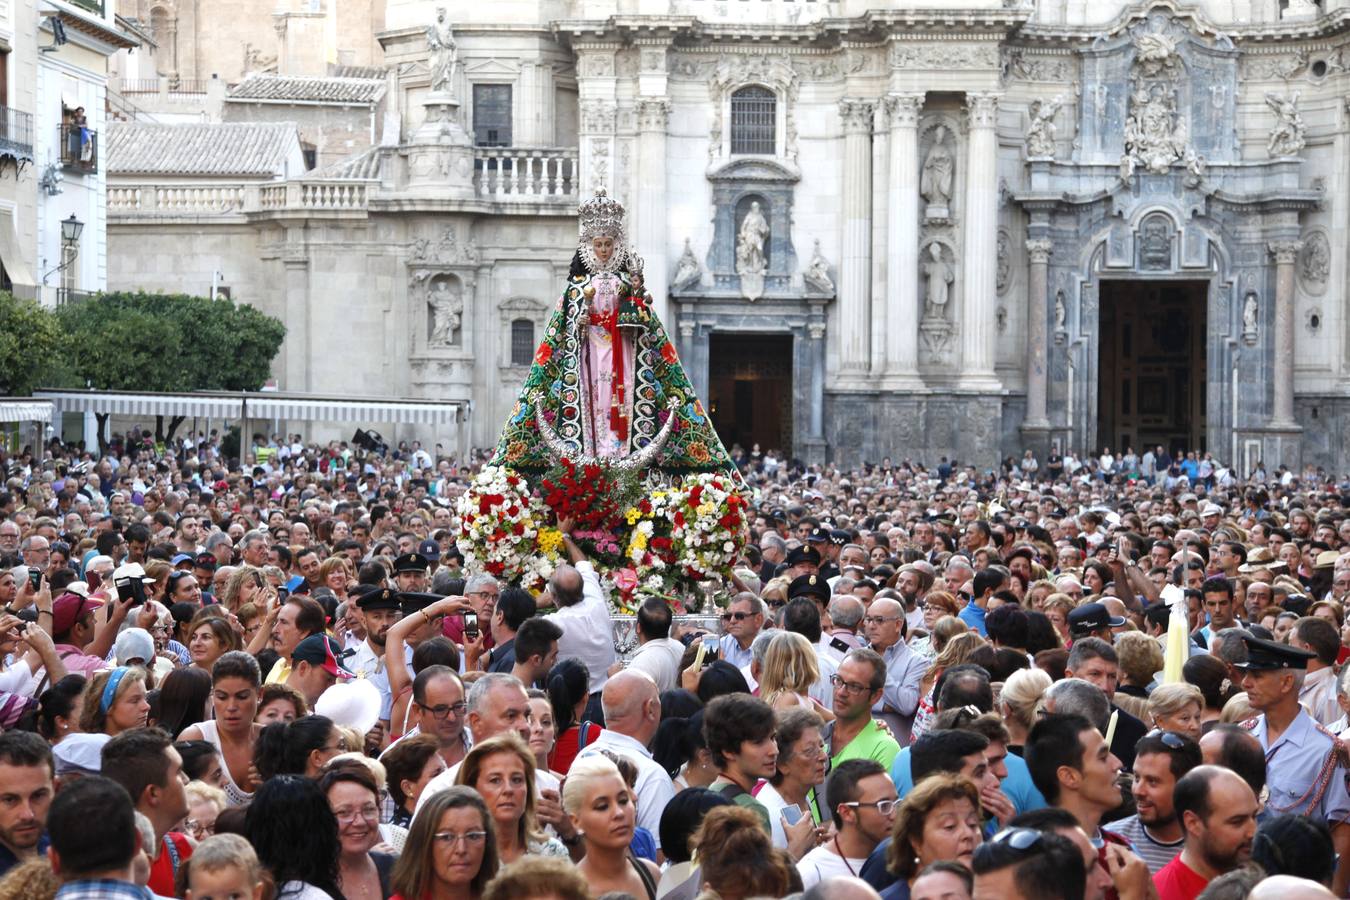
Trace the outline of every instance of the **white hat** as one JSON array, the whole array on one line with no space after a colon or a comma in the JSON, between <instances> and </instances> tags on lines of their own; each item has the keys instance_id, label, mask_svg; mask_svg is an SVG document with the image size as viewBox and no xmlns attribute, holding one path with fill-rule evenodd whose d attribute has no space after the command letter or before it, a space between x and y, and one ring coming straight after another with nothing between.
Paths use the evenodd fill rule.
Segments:
<instances>
[{"instance_id":1,"label":"white hat","mask_svg":"<svg viewBox=\"0 0 1350 900\"><path fill-rule=\"evenodd\" d=\"M1223 512L1222 508L1216 504L1212 503L1207 503L1200 509L1200 515L1202 518L1212 516L1222 516Z\"/></svg>"},{"instance_id":2,"label":"white hat","mask_svg":"<svg viewBox=\"0 0 1350 900\"><path fill-rule=\"evenodd\" d=\"M129 562L117 567L111 575L115 584L117 580L124 578L134 578L139 577L144 583L153 583L154 579L147 576L142 565L134 562Z\"/></svg>"},{"instance_id":3,"label":"white hat","mask_svg":"<svg viewBox=\"0 0 1350 900\"><path fill-rule=\"evenodd\" d=\"M383 700L379 689L367 679L359 678L336 684L324 691L315 704L314 712L332 720L335 724L352 728L363 736L372 729L378 720Z\"/></svg>"},{"instance_id":4,"label":"white hat","mask_svg":"<svg viewBox=\"0 0 1350 900\"><path fill-rule=\"evenodd\" d=\"M101 772L101 754L103 746L111 739L108 735L100 733L76 733L68 736L53 747L52 752L54 763L55 774L59 776L73 772L85 774L97 774Z\"/></svg>"}]
</instances>

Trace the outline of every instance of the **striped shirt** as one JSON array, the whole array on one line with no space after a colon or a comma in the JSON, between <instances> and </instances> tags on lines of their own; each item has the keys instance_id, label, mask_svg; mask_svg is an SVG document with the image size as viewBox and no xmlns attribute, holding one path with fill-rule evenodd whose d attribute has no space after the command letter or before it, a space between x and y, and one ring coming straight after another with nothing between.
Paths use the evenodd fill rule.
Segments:
<instances>
[{"instance_id":1,"label":"striped shirt","mask_svg":"<svg viewBox=\"0 0 1350 900\"><path fill-rule=\"evenodd\" d=\"M1155 875L1178 855L1184 846L1184 837L1173 843L1158 842L1149 834L1136 814L1127 818L1101 826L1103 830L1109 831L1129 841L1135 853L1143 859L1148 866L1151 874Z\"/></svg>"}]
</instances>

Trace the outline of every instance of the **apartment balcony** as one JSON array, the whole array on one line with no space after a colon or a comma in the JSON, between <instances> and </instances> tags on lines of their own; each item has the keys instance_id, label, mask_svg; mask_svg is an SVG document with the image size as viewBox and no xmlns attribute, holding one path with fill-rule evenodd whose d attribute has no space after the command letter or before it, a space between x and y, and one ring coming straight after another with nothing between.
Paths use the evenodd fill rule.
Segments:
<instances>
[{"instance_id":1,"label":"apartment balcony","mask_svg":"<svg viewBox=\"0 0 1350 900\"><path fill-rule=\"evenodd\" d=\"M70 4L74 6L92 13L102 19L105 14L105 5L103 0L67 0Z\"/></svg>"},{"instance_id":2,"label":"apartment balcony","mask_svg":"<svg viewBox=\"0 0 1350 900\"><path fill-rule=\"evenodd\" d=\"M98 132L76 125L66 124L60 126L59 148L60 152L60 162L65 169L91 174L98 172Z\"/></svg>"},{"instance_id":3,"label":"apartment balcony","mask_svg":"<svg viewBox=\"0 0 1350 900\"><path fill-rule=\"evenodd\" d=\"M33 118L31 114L6 106L0 106L0 158L9 158L19 162L30 162L34 159L33 152Z\"/></svg>"}]
</instances>

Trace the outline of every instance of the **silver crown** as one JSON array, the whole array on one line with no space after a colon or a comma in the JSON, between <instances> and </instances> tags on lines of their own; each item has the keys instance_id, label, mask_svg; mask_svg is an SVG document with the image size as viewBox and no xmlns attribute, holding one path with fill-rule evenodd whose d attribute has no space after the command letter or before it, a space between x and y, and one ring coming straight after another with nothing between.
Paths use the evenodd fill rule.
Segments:
<instances>
[{"instance_id":1,"label":"silver crown","mask_svg":"<svg viewBox=\"0 0 1350 900\"><path fill-rule=\"evenodd\" d=\"M619 240L623 235L623 223L625 212L623 205L613 198L608 197L604 189L600 188L595 197L579 206L580 235L583 240L590 240L599 235L608 235Z\"/></svg>"}]
</instances>

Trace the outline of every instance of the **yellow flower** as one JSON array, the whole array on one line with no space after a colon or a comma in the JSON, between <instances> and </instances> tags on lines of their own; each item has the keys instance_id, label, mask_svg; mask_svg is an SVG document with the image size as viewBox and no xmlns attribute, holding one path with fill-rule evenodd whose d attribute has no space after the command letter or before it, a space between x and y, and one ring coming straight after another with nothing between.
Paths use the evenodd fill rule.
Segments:
<instances>
[{"instance_id":1,"label":"yellow flower","mask_svg":"<svg viewBox=\"0 0 1350 900\"><path fill-rule=\"evenodd\" d=\"M696 509L696 513L700 516L707 516L713 514L716 507L711 501L700 504Z\"/></svg>"},{"instance_id":2,"label":"yellow flower","mask_svg":"<svg viewBox=\"0 0 1350 900\"><path fill-rule=\"evenodd\" d=\"M545 554L552 554L557 552L561 549L563 541L561 532L556 529L541 529L538 534L537 539L538 549Z\"/></svg>"},{"instance_id":3,"label":"yellow flower","mask_svg":"<svg viewBox=\"0 0 1350 900\"><path fill-rule=\"evenodd\" d=\"M628 510L625 514L626 524L633 525L641 518L642 514L638 508L634 507Z\"/></svg>"}]
</instances>

